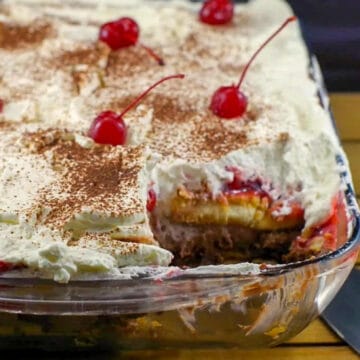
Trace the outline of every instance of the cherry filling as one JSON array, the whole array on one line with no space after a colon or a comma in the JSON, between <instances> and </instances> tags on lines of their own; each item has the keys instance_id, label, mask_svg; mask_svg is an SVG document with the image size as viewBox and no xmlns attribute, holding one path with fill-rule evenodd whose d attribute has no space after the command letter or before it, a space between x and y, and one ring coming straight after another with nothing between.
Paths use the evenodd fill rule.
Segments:
<instances>
[{"instance_id":1,"label":"cherry filling","mask_svg":"<svg viewBox=\"0 0 360 360\"><path fill-rule=\"evenodd\" d=\"M11 270L15 268L16 267L12 264L7 262L1 261L0 262L0 273L6 272Z\"/></svg>"},{"instance_id":2,"label":"cherry filling","mask_svg":"<svg viewBox=\"0 0 360 360\"><path fill-rule=\"evenodd\" d=\"M234 176L233 181L227 184L225 189L225 193L231 193L232 195L245 193L248 194L252 194L264 197L268 197L270 198L269 194L262 189L262 184L261 179L257 178L253 180L244 180L239 169L230 167L232 168L227 168L227 170L233 172Z\"/></svg>"},{"instance_id":3,"label":"cherry filling","mask_svg":"<svg viewBox=\"0 0 360 360\"><path fill-rule=\"evenodd\" d=\"M232 172L234 175L233 181L227 184L224 189L224 193L225 197L234 199L238 197L243 198L259 197L266 200L265 204L267 204L269 213L275 218L280 221L294 219L304 220L304 209L297 202L289 200L285 201L280 199L274 200L270 194L263 188L263 183L261 179L257 177L253 179L247 179L245 180L239 169L235 167L227 167L226 170Z\"/></svg>"},{"instance_id":4,"label":"cherry filling","mask_svg":"<svg viewBox=\"0 0 360 360\"><path fill-rule=\"evenodd\" d=\"M152 189L151 188L148 192L148 196L147 203L146 207L149 212L153 212L156 206L157 201L157 197L155 191Z\"/></svg>"},{"instance_id":5,"label":"cherry filling","mask_svg":"<svg viewBox=\"0 0 360 360\"><path fill-rule=\"evenodd\" d=\"M100 29L99 36L99 40L105 43L114 51L131 46L137 45L139 39L140 31L139 27L136 21L128 17L124 17L114 21L103 24ZM142 44L140 44L148 53L152 57L157 61L159 65L164 65L164 61L150 48Z\"/></svg>"},{"instance_id":6,"label":"cherry filling","mask_svg":"<svg viewBox=\"0 0 360 360\"><path fill-rule=\"evenodd\" d=\"M348 219L345 206L344 196L340 194L334 198L329 217L320 224L309 229L305 229L301 236L297 238L292 247L293 252L300 251L307 252L309 251L318 252L322 249L326 251L334 251L337 247L345 242L347 238L347 233Z\"/></svg>"}]
</instances>

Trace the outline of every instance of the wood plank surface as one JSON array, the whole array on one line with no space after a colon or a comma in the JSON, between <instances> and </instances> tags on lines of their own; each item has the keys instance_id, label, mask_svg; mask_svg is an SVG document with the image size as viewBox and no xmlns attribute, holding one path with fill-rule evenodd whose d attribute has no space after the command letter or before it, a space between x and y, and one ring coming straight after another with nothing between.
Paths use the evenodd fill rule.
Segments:
<instances>
[{"instance_id":1,"label":"wood plank surface","mask_svg":"<svg viewBox=\"0 0 360 360\"><path fill-rule=\"evenodd\" d=\"M359 93L335 93L331 95L331 103L333 111L337 124L341 138L346 141L360 141L360 97Z\"/></svg>"},{"instance_id":2,"label":"wood plank surface","mask_svg":"<svg viewBox=\"0 0 360 360\"><path fill-rule=\"evenodd\" d=\"M291 344L315 344L319 343L326 344L342 344L342 340L333 333L320 319L316 319L318 320L313 321L309 326L298 335L287 343Z\"/></svg>"},{"instance_id":3,"label":"wood plank surface","mask_svg":"<svg viewBox=\"0 0 360 360\"><path fill-rule=\"evenodd\" d=\"M348 157L350 165L350 167L353 178L355 190L357 194L360 194L360 139L359 142L343 142L343 146L346 153Z\"/></svg>"},{"instance_id":4,"label":"wood plank surface","mask_svg":"<svg viewBox=\"0 0 360 360\"><path fill-rule=\"evenodd\" d=\"M305 346L303 347L280 347L272 349L250 350L225 349L203 350L188 349L184 350L145 351L127 352L122 353L118 359L130 360L139 359L152 359L163 360L167 359L176 360L207 360L211 359L222 360L236 360L240 359L253 360L265 359L282 360L303 360L307 359L316 360L354 360L360 358L346 346Z\"/></svg>"},{"instance_id":5,"label":"wood plank surface","mask_svg":"<svg viewBox=\"0 0 360 360\"><path fill-rule=\"evenodd\" d=\"M285 346L279 348L252 350L228 349L193 349L149 351L127 351L112 353L57 353L21 352L6 352L2 353L2 358L6 359L11 357L19 359L54 360L135 360L143 359L146 360L154 359L159 360L256 360L307 360L354 360L360 358L346 346L309 346L295 347Z\"/></svg>"},{"instance_id":6,"label":"wood plank surface","mask_svg":"<svg viewBox=\"0 0 360 360\"><path fill-rule=\"evenodd\" d=\"M331 104L336 122L344 149L348 157L353 178L356 193L360 196L360 93L333 93L331 96ZM360 266L360 253L357 262Z\"/></svg>"}]
</instances>

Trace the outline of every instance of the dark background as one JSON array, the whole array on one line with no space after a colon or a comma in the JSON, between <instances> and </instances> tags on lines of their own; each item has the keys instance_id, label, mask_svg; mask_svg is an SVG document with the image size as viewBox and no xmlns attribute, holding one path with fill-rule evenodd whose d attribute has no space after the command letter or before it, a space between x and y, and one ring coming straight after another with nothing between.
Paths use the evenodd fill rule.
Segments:
<instances>
[{"instance_id":1,"label":"dark background","mask_svg":"<svg viewBox=\"0 0 360 360\"><path fill-rule=\"evenodd\" d=\"M300 20L303 30L304 35L311 51L316 54L324 73L326 85L330 91L360 91L360 0L287 0L293 8ZM246 2L249 0L239 0L235 2Z\"/></svg>"},{"instance_id":2,"label":"dark background","mask_svg":"<svg viewBox=\"0 0 360 360\"><path fill-rule=\"evenodd\" d=\"M288 0L301 20L304 34L311 50L317 55L325 75L327 87L333 91L360 91L360 0Z\"/></svg>"}]
</instances>

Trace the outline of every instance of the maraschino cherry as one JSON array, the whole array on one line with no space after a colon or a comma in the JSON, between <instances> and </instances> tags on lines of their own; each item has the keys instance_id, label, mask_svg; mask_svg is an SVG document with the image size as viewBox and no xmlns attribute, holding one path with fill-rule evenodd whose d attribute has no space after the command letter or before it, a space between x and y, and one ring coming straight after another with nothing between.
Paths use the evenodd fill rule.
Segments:
<instances>
[{"instance_id":1,"label":"maraschino cherry","mask_svg":"<svg viewBox=\"0 0 360 360\"><path fill-rule=\"evenodd\" d=\"M233 1L229 0L208 0L204 2L204 3L200 11L199 16L201 22L211 25L222 25L230 23L232 21L234 14L234 5Z\"/></svg>"},{"instance_id":2,"label":"maraschino cherry","mask_svg":"<svg viewBox=\"0 0 360 360\"><path fill-rule=\"evenodd\" d=\"M96 143L101 144L106 144L115 146L120 145L124 145L126 141L127 135L127 129L125 124L122 118L116 113L112 111L104 111L97 116L93 122L91 126L89 131L89 135Z\"/></svg>"},{"instance_id":3,"label":"maraschino cherry","mask_svg":"<svg viewBox=\"0 0 360 360\"><path fill-rule=\"evenodd\" d=\"M214 94L212 98L210 108L215 115L225 119L233 119L242 116L246 111L248 103L247 97L244 94L240 89L246 75L250 67L259 54L288 24L296 20L296 17L290 17L282 24L280 28L273 33L260 47L254 54L243 70L239 81L237 85L225 86L219 88Z\"/></svg>"},{"instance_id":4,"label":"maraschino cherry","mask_svg":"<svg viewBox=\"0 0 360 360\"><path fill-rule=\"evenodd\" d=\"M151 91L156 87L162 83L168 80L173 79L182 79L186 76L182 74L178 74L163 78L154 84L138 97L134 100L123 110L121 114L118 114L112 111L105 111L99 114L94 120L89 130L88 134L96 143L101 144L114 145L112 146L122 145L126 144L127 130L123 117L123 116L134 107Z\"/></svg>"},{"instance_id":5,"label":"maraschino cherry","mask_svg":"<svg viewBox=\"0 0 360 360\"><path fill-rule=\"evenodd\" d=\"M115 51L124 48L132 46L137 44L139 39L140 31L139 27L136 21L128 17L124 17L114 21L103 24L100 29L99 35L99 39L107 44L111 49ZM159 65L164 65L164 61L150 48L142 44L140 44L149 54L151 56L157 61Z\"/></svg>"}]
</instances>

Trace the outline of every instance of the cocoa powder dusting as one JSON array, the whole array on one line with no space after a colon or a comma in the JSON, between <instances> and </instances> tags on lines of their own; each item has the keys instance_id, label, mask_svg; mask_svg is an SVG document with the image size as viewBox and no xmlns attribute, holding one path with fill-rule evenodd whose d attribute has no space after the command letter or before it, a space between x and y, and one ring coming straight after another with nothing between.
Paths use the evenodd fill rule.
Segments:
<instances>
[{"instance_id":1,"label":"cocoa powder dusting","mask_svg":"<svg viewBox=\"0 0 360 360\"><path fill-rule=\"evenodd\" d=\"M101 43L94 42L89 44L82 44L75 48L70 50L63 50L60 54L56 56L51 59L51 65L59 68L63 68L65 66L75 66L80 64L84 65L93 66L97 66L102 58L106 59L111 49Z\"/></svg>"},{"instance_id":2,"label":"cocoa powder dusting","mask_svg":"<svg viewBox=\"0 0 360 360\"><path fill-rule=\"evenodd\" d=\"M69 133L58 131L48 130L26 135L28 143L31 144L30 150L46 157L51 153L52 166L59 175L60 181L58 192L63 196L56 196L52 191L44 191L40 201L42 206L52 209L45 221L49 225L61 228L73 218L83 208L89 207L92 213L101 213L111 217L130 216L145 209L139 196L138 175L142 167L143 152L142 147L126 148L94 145L91 149L83 148L72 139Z\"/></svg>"},{"instance_id":3,"label":"cocoa powder dusting","mask_svg":"<svg viewBox=\"0 0 360 360\"><path fill-rule=\"evenodd\" d=\"M8 50L13 50L24 47L31 46L35 46L41 44L45 39L49 37L54 33L54 29L49 23L41 21L36 21L28 25L23 25L8 23L0 22L0 48Z\"/></svg>"},{"instance_id":4,"label":"cocoa powder dusting","mask_svg":"<svg viewBox=\"0 0 360 360\"><path fill-rule=\"evenodd\" d=\"M225 126L222 120L212 114L210 110L201 112L192 107L190 104L186 104L186 109L179 105L178 99L170 96L158 96L149 96L148 103L152 105L154 110L154 117L152 121L152 128L148 136L150 147L165 156L172 156L197 161L206 161L217 159L231 151L236 150L248 144L249 144L246 133L246 124L240 124L235 128L229 128Z\"/></svg>"},{"instance_id":5,"label":"cocoa powder dusting","mask_svg":"<svg viewBox=\"0 0 360 360\"><path fill-rule=\"evenodd\" d=\"M145 49L139 46L132 46L127 48L120 51L111 52L109 55L108 62L106 70L106 76L110 78L129 77L135 75L141 76L141 73L148 71L152 67L158 67L158 65Z\"/></svg>"}]
</instances>

